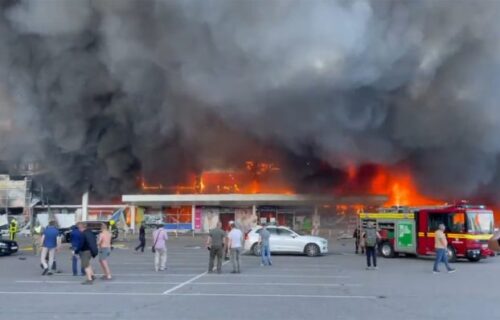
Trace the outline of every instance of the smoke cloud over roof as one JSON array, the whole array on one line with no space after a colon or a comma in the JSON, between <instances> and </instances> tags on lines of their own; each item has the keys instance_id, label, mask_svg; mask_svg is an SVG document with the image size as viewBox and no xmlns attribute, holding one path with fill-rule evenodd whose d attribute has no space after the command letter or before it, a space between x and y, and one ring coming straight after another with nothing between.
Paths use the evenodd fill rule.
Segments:
<instances>
[{"instance_id":1,"label":"smoke cloud over roof","mask_svg":"<svg viewBox=\"0 0 500 320\"><path fill-rule=\"evenodd\" d=\"M91 185L97 195L105 196L134 191L137 176L142 173L150 180L181 181L185 172L233 165L247 158L265 158L271 154L287 164L293 183L299 183L316 171L304 164L328 163L334 170L371 163L391 166L402 163L411 169L423 190L444 197L470 197L500 192L500 105L500 3L493 1L290 1L209 1L47 0L2 1L0 20L0 157L6 163L38 158L46 167L50 183L69 194L79 194Z\"/></svg>"}]
</instances>

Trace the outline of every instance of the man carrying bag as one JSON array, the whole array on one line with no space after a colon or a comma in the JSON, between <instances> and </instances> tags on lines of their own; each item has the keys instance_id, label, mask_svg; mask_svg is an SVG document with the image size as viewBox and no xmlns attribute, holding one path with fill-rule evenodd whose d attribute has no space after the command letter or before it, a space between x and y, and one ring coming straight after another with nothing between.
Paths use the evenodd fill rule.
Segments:
<instances>
[{"instance_id":1,"label":"man carrying bag","mask_svg":"<svg viewBox=\"0 0 500 320\"><path fill-rule=\"evenodd\" d=\"M156 230L153 233L153 242L152 251L155 255L154 260L154 267L156 272L166 270L167 255L167 251L166 240L168 239L168 235L166 231L163 227L163 225L158 225Z\"/></svg>"}]
</instances>

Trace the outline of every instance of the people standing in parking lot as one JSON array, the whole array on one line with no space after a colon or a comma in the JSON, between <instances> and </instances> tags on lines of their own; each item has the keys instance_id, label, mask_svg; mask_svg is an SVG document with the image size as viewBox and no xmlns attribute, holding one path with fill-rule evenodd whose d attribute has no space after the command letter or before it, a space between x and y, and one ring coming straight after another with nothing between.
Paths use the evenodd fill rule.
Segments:
<instances>
[{"instance_id":1,"label":"people standing in parking lot","mask_svg":"<svg viewBox=\"0 0 500 320\"><path fill-rule=\"evenodd\" d=\"M70 238L71 243L72 259L72 268L73 276L77 276L78 274L78 264L79 256L76 252L79 247L81 246L82 240L83 235L82 234L76 225L75 225L71 227ZM81 275L83 276L85 275L85 271L82 264L80 262L80 267Z\"/></svg>"},{"instance_id":2,"label":"people standing in parking lot","mask_svg":"<svg viewBox=\"0 0 500 320\"><path fill-rule=\"evenodd\" d=\"M261 250L261 266L267 266L265 265L271 266L272 264L271 260L270 243L270 238L271 234L270 233L266 228L266 224L262 223L262 227L259 231L259 243Z\"/></svg>"},{"instance_id":3,"label":"people standing in parking lot","mask_svg":"<svg viewBox=\"0 0 500 320\"><path fill-rule=\"evenodd\" d=\"M439 224L438 230L435 231L435 245L436 257L433 269L433 273L439 273L439 263L444 263L448 273L452 273L456 271L456 269L451 268L448 263L448 255L447 248L448 244L445 233L444 234L445 228L445 224Z\"/></svg>"},{"instance_id":4,"label":"people standing in parking lot","mask_svg":"<svg viewBox=\"0 0 500 320\"><path fill-rule=\"evenodd\" d=\"M215 258L217 257L217 273L221 273L223 254L224 249L225 245L224 245L226 237L226 233L222 229L222 223L218 221L216 228L209 230L209 235L207 241L207 247L210 251L208 272L211 273L213 272Z\"/></svg>"},{"instance_id":5,"label":"people standing in parking lot","mask_svg":"<svg viewBox=\"0 0 500 320\"><path fill-rule=\"evenodd\" d=\"M52 275L52 271L49 271L49 266L52 267L54 263L55 259L56 250L57 250L60 244L59 231L56 227L55 221L50 221L48 226L45 230L42 236L41 240L42 244L41 257L41 262L43 269L42 275ZM47 260L47 255L48 257L48 263Z\"/></svg>"},{"instance_id":6,"label":"people standing in parking lot","mask_svg":"<svg viewBox=\"0 0 500 320\"><path fill-rule=\"evenodd\" d=\"M85 271L86 275L86 280L81 284L86 285L92 285L95 278L94 272L91 265L91 260L98 255L98 251L97 242L95 234L82 223L78 223L78 228L82 234L82 240L80 246L75 252L80 255L81 263Z\"/></svg>"},{"instance_id":7,"label":"people standing in parking lot","mask_svg":"<svg viewBox=\"0 0 500 320\"><path fill-rule=\"evenodd\" d=\"M112 236L110 232L106 223L101 224L101 231L99 235L98 243L99 253L99 262L103 272L102 280L111 280L112 278L110 268L108 263L108 259L111 253L111 242Z\"/></svg>"},{"instance_id":8,"label":"people standing in parking lot","mask_svg":"<svg viewBox=\"0 0 500 320\"><path fill-rule=\"evenodd\" d=\"M232 263L233 269L232 273L240 273L241 269L240 268L240 258L241 250L242 246L243 236L242 232L236 226L234 222L231 225L231 230L228 235L228 245L230 252L230 258Z\"/></svg>"},{"instance_id":9,"label":"people standing in parking lot","mask_svg":"<svg viewBox=\"0 0 500 320\"><path fill-rule=\"evenodd\" d=\"M153 233L152 237L153 245L152 249L155 255L154 258L154 268L156 272L166 270L167 256L167 249L166 242L168 239L168 235L166 231L162 225L158 225L156 230Z\"/></svg>"},{"instance_id":10,"label":"people standing in parking lot","mask_svg":"<svg viewBox=\"0 0 500 320\"><path fill-rule=\"evenodd\" d=\"M139 231L139 239L140 243L135 249L136 253L140 248L142 253L144 252L144 249L146 244L146 240L145 229L144 224L141 224Z\"/></svg>"},{"instance_id":11,"label":"people standing in parking lot","mask_svg":"<svg viewBox=\"0 0 500 320\"><path fill-rule=\"evenodd\" d=\"M361 233L359 227L356 227L356 228L353 234L353 238L355 239L355 254L358 254L360 248L361 254L364 254L364 245L361 240Z\"/></svg>"},{"instance_id":12,"label":"people standing in parking lot","mask_svg":"<svg viewBox=\"0 0 500 320\"><path fill-rule=\"evenodd\" d=\"M376 249L378 241L381 238L380 235L376 229L374 222L368 222L366 229L363 235L365 247L367 262L367 270L372 269L371 265L373 264L374 269L377 269Z\"/></svg>"}]
</instances>

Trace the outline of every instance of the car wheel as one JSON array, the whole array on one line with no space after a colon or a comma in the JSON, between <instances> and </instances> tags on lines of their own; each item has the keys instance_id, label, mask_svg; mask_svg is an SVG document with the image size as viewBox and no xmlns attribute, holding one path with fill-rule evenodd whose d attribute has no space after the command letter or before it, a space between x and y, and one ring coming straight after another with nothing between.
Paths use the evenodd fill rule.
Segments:
<instances>
[{"instance_id":1,"label":"car wheel","mask_svg":"<svg viewBox=\"0 0 500 320\"><path fill-rule=\"evenodd\" d=\"M320 253L320 249L318 245L311 243L312 244L307 244L304 250L305 254L310 257L314 257L319 255Z\"/></svg>"},{"instance_id":2,"label":"car wheel","mask_svg":"<svg viewBox=\"0 0 500 320\"><path fill-rule=\"evenodd\" d=\"M257 244L259 243L255 243L252 247L252 251L255 256L261 256L261 247Z\"/></svg>"},{"instance_id":3,"label":"car wheel","mask_svg":"<svg viewBox=\"0 0 500 320\"><path fill-rule=\"evenodd\" d=\"M393 258L395 254L393 247L389 242L385 242L381 245L380 250L380 252L383 257L386 258Z\"/></svg>"},{"instance_id":4,"label":"car wheel","mask_svg":"<svg viewBox=\"0 0 500 320\"><path fill-rule=\"evenodd\" d=\"M456 262L457 258L456 252L454 248L450 246L447 247L448 260L451 262Z\"/></svg>"}]
</instances>

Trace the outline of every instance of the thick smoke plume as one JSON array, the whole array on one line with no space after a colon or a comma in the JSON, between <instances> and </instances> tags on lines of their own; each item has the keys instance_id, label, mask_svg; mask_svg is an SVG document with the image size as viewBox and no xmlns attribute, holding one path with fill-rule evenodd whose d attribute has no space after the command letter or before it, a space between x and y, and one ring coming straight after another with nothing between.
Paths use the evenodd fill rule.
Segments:
<instances>
[{"instance_id":1,"label":"thick smoke plume","mask_svg":"<svg viewBox=\"0 0 500 320\"><path fill-rule=\"evenodd\" d=\"M303 186L305 180L313 185L327 163L333 176L350 166L371 163L392 166L403 164L412 170L421 187L428 193L444 197L492 196L500 190L500 106L500 1L304 1L221 1L37 0L1 1L0 35L0 157L6 164L31 159L40 160L46 169L46 181L68 195L75 195L92 185L95 193L104 197L134 191L138 174L144 174L149 181L177 182L182 180L187 172L234 165L245 159L274 157L284 161L293 183Z\"/></svg>"}]
</instances>

